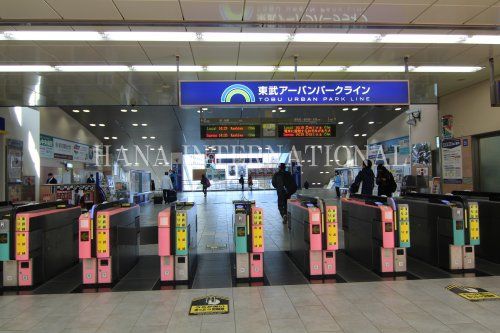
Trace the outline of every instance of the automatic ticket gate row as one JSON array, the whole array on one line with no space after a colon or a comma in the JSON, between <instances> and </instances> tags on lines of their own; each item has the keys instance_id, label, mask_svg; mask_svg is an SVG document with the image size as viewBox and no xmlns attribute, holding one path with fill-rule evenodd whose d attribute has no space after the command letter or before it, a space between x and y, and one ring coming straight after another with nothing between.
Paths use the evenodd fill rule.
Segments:
<instances>
[{"instance_id":1,"label":"automatic ticket gate row","mask_svg":"<svg viewBox=\"0 0 500 333\"><path fill-rule=\"evenodd\" d=\"M158 253L160 257L160 280L163 282L170 282L185 283L193 279L196 270L197 252L197 218L196 207L193 202L177 202L160 212L158 216Z\"/></svg>"},{"instance_id":2,"label":"automatic ticket gate row","mask_svg":"<svg viewBox=\"0 0 500 333\"><path fill-rule=\"evenodd\" d=\"M470 201L458 196L409 193L405 197L396 199L399 203L408 205L410 220L410 232L412 239L412 246L408 251L411 256L438 267L452 271L474 270L475 266L475 245L480 245L480 227L478 202Z\"/></svg>"},{"instance_id":3,"label":"automatic ticket gate row","mask_svg":"<svg viewBox=\"0 0 500 333\"><path fill-rule=\"evenodd\" d=\"M3 287L31 287L45 282L74 265L78 262L78 219L82 210L78 207L72 207L63 202L54 202L13 207L9 213L8 209L1 209L0 236L0 253L3 269Z\"/></svg>"},{"instance_id":4,"label":"automatic ticket gate row","mask_svg":"<svg viewBox=\"0 0 500 333\"><path fill-rule=\"evenodd\" d=\"M477 244L475 252L477 256L497 264L500 264L500 243L499 239L500 235L500 193L479 192L455 191L453 195L459 196L470 202L476 202L478 205L478 217L480 221L480 228L479 232L481 243ZM469 217L475 213L474 211L469 211Z\"/></svg>"},{"instance_id":5,"label":"automatic ticket gate row","mask_svg":"<svg viewBox=\"0 0 500 333\"><path fill-rule=\"evenodd\" d=\"M234 236L235 268L236 279L262 279L264 276L264 266L263 262L264 258L264 221L262 208L255 207L255 201L233 201L234 209L234 224L233 228Z\"/></svg>"},{"instance_id":6,"label":"automatic ticket gate row","mask_svg":"<svg viewBox=\"0 0 500 333\"><path fill-rule=\"evenodd\" d=\"M104 285L113 284L131 270L137 262L139 255L140 219L139 206L126 203L119 201L94 206L90 212L82 214L79 219L79 257L82 263L82 285Z\"/></svg>"},{"instance_id":7,"label":"automatic ticket gate row","mask_svg":"<svg viewBox=\"0 0 500 333\"><path fill-rule=\"evenodd\" d=\"M326 276L332 276L336 274L336 262L335 251L338 250L338 223L337 206L319 198L299 197L295 199L288 200L287 211L287 218L289 222L290 234L290 254L293 260L299 268L307 276L314 278L320 278Z\"/></svg>"},{"instance_id":8,"label":"automatic ticket gate row","mask_svg":"<svg viewBox=\"0 0 500 333\"><path fill-rule=\"evenodd\" d=\"M407 205L398 203L391 199L383 197L355 195L348 198L342 199L342 228L344 232L345 246L345 252L360 263L371 270L384 274L406 273L407 267L406 252L410 247L410 223Z\"/></svg>"}]
</instances>

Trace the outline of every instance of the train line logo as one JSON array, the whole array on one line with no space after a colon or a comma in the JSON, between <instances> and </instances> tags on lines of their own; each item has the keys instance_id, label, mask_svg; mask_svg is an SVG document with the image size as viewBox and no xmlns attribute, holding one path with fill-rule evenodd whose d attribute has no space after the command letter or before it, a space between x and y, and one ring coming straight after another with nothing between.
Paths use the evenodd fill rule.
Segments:
<instances>
[{"instance_id":1,"label":"train line logo","mask_svg":"<svg viewBox=\"0 0 500 333\"><path fill-rule=\"evenodd\" d=\"M253 91L245 85L239 84L233 84L226 88L223 92L221 96L221 103L231 103L232 98L237 95L239 95L243 97L246 103L255 103L256 100Z\"/></svg>"}]
</instances>

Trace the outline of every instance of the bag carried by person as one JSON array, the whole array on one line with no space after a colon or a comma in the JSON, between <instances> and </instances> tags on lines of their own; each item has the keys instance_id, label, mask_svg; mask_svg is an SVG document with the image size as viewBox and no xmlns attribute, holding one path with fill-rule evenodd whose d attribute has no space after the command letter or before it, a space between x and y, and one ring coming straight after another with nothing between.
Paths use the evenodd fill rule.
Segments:
<instances>
[{"instance_id":1,"label":"bag carried by person","mask_svg":"<svg viewBox=\"0 0 500 333\"><path fill-rule=\"evenodd\" d=\"M392 173L391 172L387 172L389 173L389 188L391 193L394 193L397 189L397 184Z\"/></svg>"},{"instance_id":2,"label":"bag carried by person","mask_svg":"<svg viewBox=\"0 0 500 333\"><path fill-rule=\"evenodd\" d=\"M167 199L168 203L174 202L177 201L177 192L174 190L167 190Z\"/></svg>"},{"instance_id":3,"label":"bag carried by person","mask_svg":"<svg viewBox=\"0 0 500 333\"><path fill-rule=\"evenodd\" d=\"M291 174L287 174L285 178L285 187L287 191L287 194L291 196L292 195L297 192L297 184L296 184L294 179Z\"/></svg>"},{"instance_id":4,"label":"bag carried by person","mask_svg":"<svg viewBox=\"0 0 500 333\"><path fill-rule=\"evenodd\" d=\"M210 180L207 178L206 179L206 184L205 184L207 188L211 186Z\"/></svg>"}]
</instances>

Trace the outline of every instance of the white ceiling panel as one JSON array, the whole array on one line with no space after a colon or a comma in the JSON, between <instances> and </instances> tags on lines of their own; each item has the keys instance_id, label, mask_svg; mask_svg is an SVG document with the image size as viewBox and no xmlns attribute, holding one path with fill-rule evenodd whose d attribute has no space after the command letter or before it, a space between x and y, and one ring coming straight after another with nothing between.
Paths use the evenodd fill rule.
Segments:
<instances>
[{"instance_id":1,"label":"white ceiling panel","mask_svg":"<svg viewBox=\"0 0 500 333\"><path fill-rule=\"evenodd\" d=\"M219 21L219 20L228 21L241 21L243 17L243 12L244 0L229 0L225 1L211 0L181 0L181 7L185 20Z\"/></svg>"},{"instance_id":2,"label":"white ceiling panel","mask_svg":"<svg viewBox=\"0 0 500 333\"><path fill-rule=\"evenodd\" d=\"M396 4L380 3L378 4L372 4L363 14L366 18L368 22L375 22L398 23L410 23L429 6L426 4Z\"/></svg>"},{"instance_id":3,"label":"white ceiling panel","mask_svg":"<svg viewBox=\"0 0 500 333\"><path fill-rule=\"evenodd\" d=\"M262 45L256 46L251 43L241 43L240 48L238 62L239 65L278 65L283 54L287 46L285 43L278 43L271 45Z\"/></svg>"},{"instance_id":4,"label":"white ceiling panel","mask_svg":"<svg viewBox=\"0 0 500 333\"><path fill-rule=\"evenodd\" d=\"M413 55L410 59L411 64L421 65L425 64L430 65L434 64L443 65L447 65L447 60L460 54L471 47L470 45L454 45L453 47L447 46L431 46L424 49L420 51Z\"/></svg>"},{"instance_id":5,"label":"white ceiling panel","mask_svg":"<svg viewBox=\"0 0 500 333\"><path fill-rule=\"evenodd\" d=\"M105 63L105 59L95 51L92 47L87 44L77 43L40 43L38 44L42 49L51 54L53 58L57 59L59 62L76 63Z\"/></svg>"},{"instance_id":6,"label":"white ceiling panel","mask_svg":"<svg viewBox=\"0 0 500 333\"><path fill-rule=\"evenodd\" d=\"M194 64L193 57L191 51L190 45L186 42L164 43L141 42L141 44L152 64L159 65L174 65L176 62L175 56L179 54L180 60L181 65L190 65Z\"/></svg>"},{"instance_id":7,"label":"white ceiling panel","mask_svg":"<svg viewBox=\"0 0 500 333\"><path fill-rule=\"evenodd\" d=\"M482 63L489 60L490 54L490 46L484 45L477 45L471 47L463 52L455 56L448 60L449 65L465 65L474 66Z\"/></svg>"},{"instance_id":8,"label":"white ceiling panel","mask_svg":"<svg viewBox=\"0 0 500 333\"><path fill-rule=\"evenodd\" d=\"M493 6L482 12L468 21L467 24L480 24L495 25L499 25L500 23L500 5L496 6Z\"/></svg>"},{"instance_id":9,"label":"white ceiling panel","mask_svg":"<svg viewBox=\"0 0 500 333\"><path fill-rule=\"evenodd\" d=\"M364 64L367 65L400 65L404 64L404 56L411 56L416 53L425 48L424 44L423 46L404 47L397 47L386 45L373 52L368 58L365 59Z\"/></svg>"},{"instance_id":10,"label":"white ceiling panel","mask_svg":"<svg viewBox=\"0 0 500 333\"><path fill-rule=\"evenodd\" d=\"M497 0L439 0L434 4L437 5L461 5L466 6L473 5L486 6L490 6L499 1Z\"/></svg>"},{"instance_id":11,"label":"white ceiling panel","mask_svg":"<svg viewBox=\"0 0 500 333\"><path fill-rule=\"evenodd\" d=\"M373 3L376 4L380 3L389 4L402 4L413 5L426 4L430 5L432 4L437 0L374 0Z\"/></svg>"},{"instance_id":12,"label":"white ceiling panel","mask_svg":"<svg viewBox=\"0 0 500 333\"><path fill-rule=\"evenodd\" d=\"M239 80L268 80L272 79L273 75L273 73L237 73L236 75L236 79Z\"/></svg>"},{"instance_id":13,"label":"white ceiling panel","mask_svg":"<svg viewBox=\"0 0 500 333\"><path fill-rule=\"evenodd\" d=\"M0 18L3 19L59 19L61 18L45 1L39 0L0 0Z\"/></svg>"},{"instance_id":14,"label":"white ceiling panel","mask_svg":"<svg viewBox=\"0 0 500 333\"><path fill-rule=\"evenodd\" d=\"M360 64L369 56L380 47L380 45L360 44L356 45L344 44L338 44L323 61L322 65L353 65Z\"/></svg>"},{"instance_id":15,"label":"white ceiling panel","mask_svg":"<svg viewBox=\"0 0 500 333\"><path fill-rule=\"evenodd\" d=\"M275 1L255 0L245 1L244 17L244 21L278 21L282 22L287 21L299 21L304 13L308 2L307 0L293 0Z\"/></svg>"},{"instance_id":16,"label":"white ceiling panel","mask_svg":"<svg viewBox=\"0 0 500 333\"><path fill-rule=\"evenodd\" d=\"M196 65L237 65L239 47L238 43L210 43L206 44L202 43L192 43L192 50L194 57Z\"/></svg>"},{"instance_id":17,"label":"white ceiling panel","mask_svg":"<svg viewBox=\"0 0 500 333\"><path fill-rule=\"evenodd\" d=\"M329 43L291 43L286 50L281 61L280 65L294 65L294 56L297 55L298 59L300 65L319 65L323 59L327 56L332 49L333 46Z\"/></svg>"},{"instance_id":18,"label":"white ceiling panel","mask_svg":"<svg viewBox=\"0 0 500 333\"><path fill-rule=\"evenodd\" d=\"M363 14L366 9L370 4L372 0L358 0L351 2L346 0L342 1L333 0L329 1L321 0L312 0L304 13L301 21L308 22L356 22L354 21L366 22L367 18Z\"/></svg>"},{"instance_id":19,"label":"white ceiling panel","mask_svg":"<svg viewBox=\"0 0 500 333\"><path fill-rule=\"evenodd\" d=\"M182 14L178 0L114 0L115 3L124 19L129 20L182 20Z\"/></svg>"},{"instance_id":20,"label":"white ceiling panel","mask_svg":"<svg viewBox=\"0 0 500 333\"><path fill-rule=\"evenodd\" d=\"M235 78L235 73L198 73L198 76L200 80L234 80Z\"/></svg>"},{"instance_id":21,"label":"white ceiling panel","mask_svg":"<svg viewBox=\"0 0 500 333\"><path fill-rule=\"evenodd\" d=\"M4 43L0 44L0 52L12 60L12 62L23 63L27 62L34 63L53 63L56 59L52 57L49 53L45 51L41 48L33 43L28 42L27 44L26 42L22 44L18 44Z\"/></svg>"},{"instance_id":22,"label":"white ceiling panel","mask_svg":"<svg viewBox=\"0 0 500 333\"><path fill-rule=\"evenodd\" d=\"M141 47L139 43L135 42L117 43L119 42L109 45L109 43L93 43L92 46L95 50L98 53L107 61L110 63L116 63L139 64L145 64L149 63L149 59L144 51Z\"/></svg>"},{"instance_id":23,"label":"white ceiling panel","mask_svg":"<svg viewBox=\"0 0 500 333\"><path fill-rule=\"evenodd\" d=\"M79 0L44 0L51 6L65 19L90 19L95 20L99 19L108 20L117 20L122 19L122 17L114 4L112 0L87 0L83 1Z\"/></svg>"},{"instance_id":24,"label":"white ceiling panel","mask_svg":"<svg viewBox=\"0 0 500 333\"><path fill-rule=\"evenodd\" d=\"M417 18L415 19L413 23L422 24L461 24L467 21L481 12L488 8L485 6L472 6L474 5L466 6L440 5L433 5L424 12Z\"/></svg>"}]
</instances>

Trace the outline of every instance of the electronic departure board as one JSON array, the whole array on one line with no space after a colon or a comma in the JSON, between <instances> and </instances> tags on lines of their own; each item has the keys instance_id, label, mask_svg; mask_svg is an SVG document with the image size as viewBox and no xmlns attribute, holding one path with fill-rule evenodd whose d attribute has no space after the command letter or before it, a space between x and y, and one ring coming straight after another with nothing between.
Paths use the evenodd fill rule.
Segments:
<instances>
[{"instance_id":1,"label":"electronic departure board","mask_svg":"<svg viewBox=\"0 0 500 333\"><path fill-rule=\"evenodd\" d=\"M235 139L256 138L260 138L261 134L261 125L230 125L223 124L225 125L200 125L201 133L201 139Z\"/></svg>"},{"instance_id":2,"label":"electronic departure board","mask_svg":"<svg viewBox=\"0 0 500 333\"><path fill-rule=\"evenodd\" d=\"M297 124L283 125L279 124L278 127L278 137L301 138L320 138L335 137L336 133L336 129L335 124L313 125L315 124Z\"/></svg>"}]
</instances>

